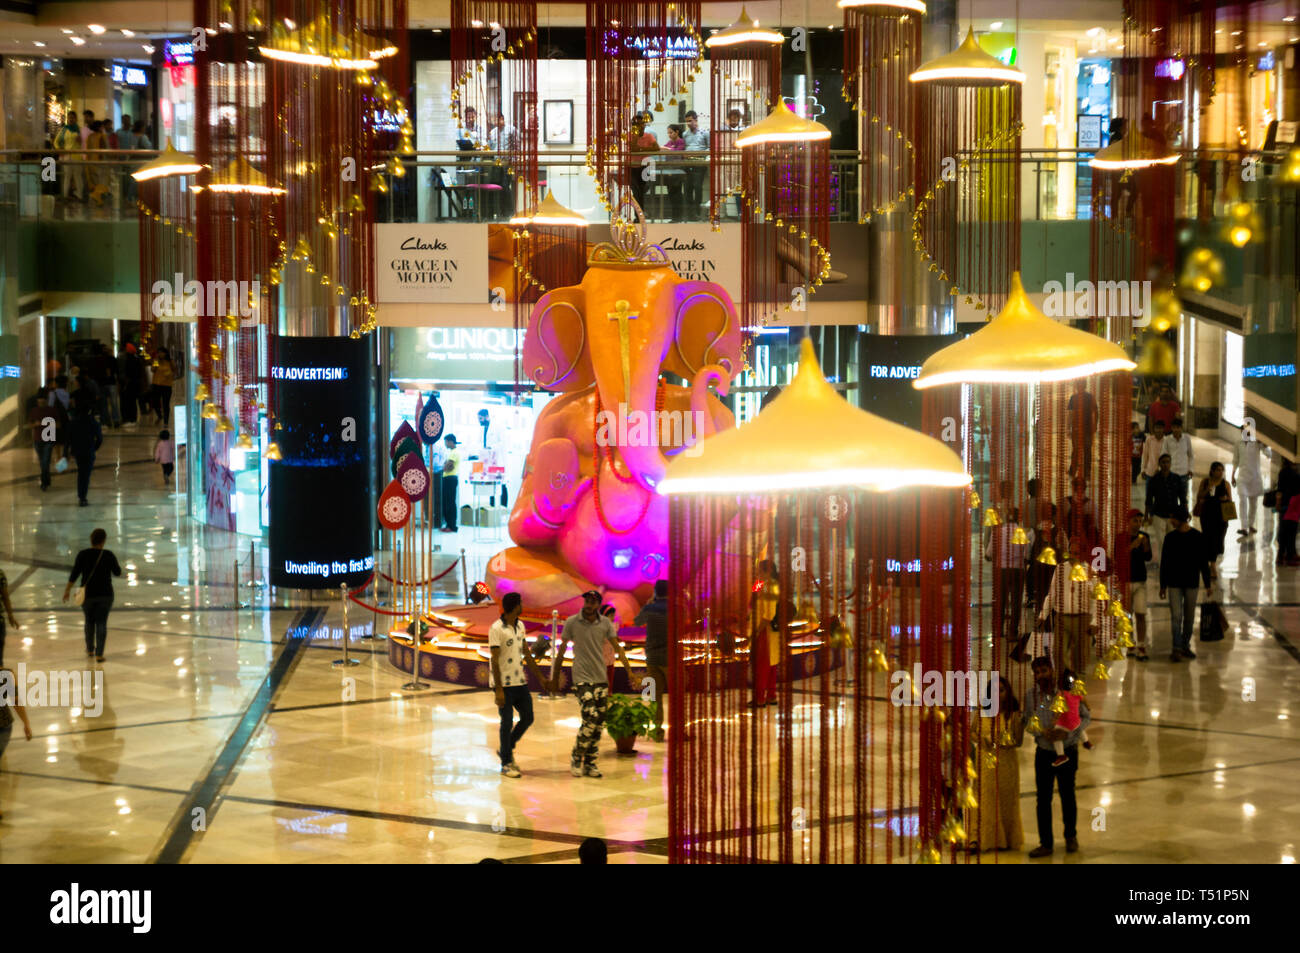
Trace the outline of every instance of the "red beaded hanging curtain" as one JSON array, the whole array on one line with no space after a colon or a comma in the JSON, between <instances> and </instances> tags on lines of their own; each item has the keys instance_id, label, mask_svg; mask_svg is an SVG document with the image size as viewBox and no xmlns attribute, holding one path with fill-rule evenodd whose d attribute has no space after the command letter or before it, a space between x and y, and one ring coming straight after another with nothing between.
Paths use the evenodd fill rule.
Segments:
<instances>
[{"instance_id":1,"label":"red beaded hanging curtain","mask_svg":"<svg viewBox=\"0 0 1300 953\"><path fill-rule=\"evenodd\" d=\"M736 138L744 128L765 117L781 94L781 43L755 39L718 44L707 40L710 78L710 113L700 125L709 131L709 149L710 221L717 229L729 198L738 194L741 186L740 154L735 145Z\"/></svg>"},{"instance_id":2,"label":"red beaded hanging curtain","mask_svg":"<svg viewBox=\"0 0 1300 953\"><path fill-rule=\"evenodd\" d=\"M539 121L537 86L537 4L520 0L453 0L451 7L451 66L453 81L450 107L457 126L494 152L495 184L511 191L510 200L500 205L509 213L517 206L529 210L541 197L538 191L538 161ZM505 129L498 132L497 115L504 117ZM470 109L476 114L472 126L466 119Z\"/></svg>"},{"instance_id":3,"label":"red beaded hanging curtain","mask_svg":"<svg viewBox=\"0 0 1300 953\"><path fill-rule=\"evenodd\" d=\"M666 135L662 128L634 132L635 117L649 111L654 123L679 122L689 84L701 67L702 44L698 30L701 12L700 2L625 2L593 0L587 4L587 119L588 141L587 167L606 212L611 213L627 187L643 210L656 184L653 153L648 136L655 135L656 142Z\"/></svg>"},{"instance_id":4,"label":"red beaded hanging curtain","mask_svg":"<svg viewBox=\"0 0 1300 953\"><path fill-rule=\"evenodd\" d=\"M551 223L532 220L513 230L514 263L515 393L519 393L528 374L522 366L522 336L535 303L550 290L579 284L586 270L587 246L586 225Z\"/></svg>"},{"instance_id":5,"label":"red beaded hanging curtain","mask_svg":"<svg viewBox=\"0 0 1300 953\"><path fill-rule=\"evenodd\" d=\"M816 292L830 272L829 221L833 213L829 137L810 141L767 141L741 147L742 274L741 279L741 307L744 332L752 338L757 329L791 312L807 310L807 298Z\"/></svg>"},{"instance_id":6,"label":"red beaded hanging curtain","mask_svg":"<svg viewBox=\"0 0 1300 953\"><path fill-rule=\"evenodd\" d=\"M851 0L844 5L844 98L852 107L859 120L858 149L860 156L858 195L860 224L909 206L914 190L916 125L918 117L913 105L913 85L908 78L920 65L922 10L907 0Z\"/></svg>"},{"instance_id":7,"label":"red beaded hanging curtain","mask_svg":"<svg viewBox=\"0 0 1300 953\"><path fill-rule=\"evenodd\" d=\"M190 187L195 181L193 174L149 179L137 183L137 205L139 228L140 346L151 357L155 346L158 320L167 312L183 317L185 284L195 276L195 222L194 197Z\"/></svg>"},{"instance_id":8,"label":"red beaded hanging curtain","mask_svg":"<svg viewBox=\"0 0 1300 953\"><path fill-rule=\"evenodd\" d=\"M882 494L838 487L786 494L673 496L670 505L670 662L674 689L669 710L669 856L672 863L966 862L965 839L977 768L967 760L976 712L966 706L946 707L922 672L968 671L965 573L954 570L969 559L964 490L903 490Z\"/></svg>"},{"instance_id":9,"label":"red beaded hanging curtain","mask_svg":"<svg viewBox=\"0 0 1300 953\"><path fill-rule=\"evenodd\" d=\"M195 326L199 382L205 385L220 416L237 420L241 434L255 434L262 406L264 319L270 266L275 256L276 205L283 188L265 174L268 162L265 124L266 72L258 48L263 22L257 4L242 0L195 0L195 22L210 30L202 47L195 50L196 100L196 160L206 168L199 178L202 189L196 196L197 214L196 276L206 295Z\"/></svg>"},{"instance_id":10,"label":"red beaded hanging curtain","mask_svg":"<svg viewBox=\"0 0 1300 953\"><path fill-rule=\"evenodd\" d=\"M406 0L347 0L327 7L311 0L270 0L269 31L262 48L268 71L267 127L270 176L289 190L279 209L277 257L271 268L272 303L284 326L324 334L361 334L375 328L374 222L393 178L405 174L397 155L385 159L380 125L391 116L399 116L405 129L407 77L405 52Z\"/></svg>"},{"instance_id":11,"label":"red beaded hanging curtain","mask_svg":"<svg viewBox=\"0 0 1300 953\"><path fill-rule=\"evenodd\" d=\"M979 311L997 312L1006 298L1011 273L1020 268L1021 113L1022 83L994 78L980 79L977 70L958 75L942 75L914 83L915 175L916 204L913 211L912 242L921 259L948 289L950 295Z\"/></svg>"}]
</instances>

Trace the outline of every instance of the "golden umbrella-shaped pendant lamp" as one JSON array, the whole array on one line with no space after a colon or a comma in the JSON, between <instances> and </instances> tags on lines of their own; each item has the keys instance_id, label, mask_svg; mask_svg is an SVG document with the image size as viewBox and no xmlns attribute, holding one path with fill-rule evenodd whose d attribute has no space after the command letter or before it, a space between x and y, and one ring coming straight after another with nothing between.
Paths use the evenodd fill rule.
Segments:
<instances>
[{"instance_id":1,"label":"golden umbrella-shaped pendant lamp","mask_svg":"<svg viewBox=\"0 0 1300 953\"><path fill-rule=\"evenodd\" d=\"M138 182L173 176L197 174L203 167L193 156L179 151L173 146L172 140L168 136L163 150L156 158L145 164L132 174L132 178Z\"/></svg>"},{"instance_id":2,"label":"golden umbrella-shaped pendant lamp","mask_svg":"<svg viewBox=\"0 0 1300 953\"><path fill-rule=\"evenodd\" d=\"M1136 135L1112 143L1097 152L1089 162L1090 167L1105 171L1122 171L1143 169L1158 165L1168 165L1177 164L1179 157L1178 153L1166 147L1151 137Z\"/></svg>"},{"instance_id":3,"label":"golden umbrella-shaped pendant lamp","mask_svg":"<svg viewBox=\"0 0 1300 953\"><path fill-rule=\"evenodd\" d=\"M658 492L665 494L760 492L852 485L873 490L890 490L902 487L964 487L972 482L959 456L940 441L848 404L823 377L810 338L802 340L799 367L790 385L752 420L741 428L719 432L703 443L697 456L680 455L669 467ZM791 433L799 433L803 452L790 454L788 440Z\"/></svg>"},{"instance_id":4,"label":"golden umbrella-shaped pendant lamp","mask_svg":"<svg viewBox=\"0 0 1300 953\"><path fill-rule=\"evenodd\" d=\"M1063 381L1119 370L1131 370L1135 365L1123 348L1098 336L1069 326L1048 317L1032 303L1025 291L1019 273L1012 274L1010 293L1005 306L984 328L931 356L923 365L914 387L922 389L953 383L1038 383Z\"/></svg>"}]
</instances>

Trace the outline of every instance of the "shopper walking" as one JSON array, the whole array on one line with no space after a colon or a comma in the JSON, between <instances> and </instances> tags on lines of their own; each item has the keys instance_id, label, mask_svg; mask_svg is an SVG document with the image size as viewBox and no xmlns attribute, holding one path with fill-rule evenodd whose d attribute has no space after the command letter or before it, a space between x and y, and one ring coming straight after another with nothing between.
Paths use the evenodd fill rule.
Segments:
<instances>
[{"instance_id":1,"label":"shopper walking","mask_svg":"<svg viewBox=\"0 0 1300 953\"><path fill-rule=\"evenodd\" d=\"M73 401L71 418L69 424L69 445L77 466L77 492L80 506L88 506L88 489L97 451L102 444L103 440L101 427L93 412L93 399L80 398Z\"/></svg>"},{"instance_id":2,"label":"shopper walking","mask_svg":"<svg viewBox=\"0 0 1300 953\"><path fill-rule=\"evenodd\" d=\"M1091 720L1088 706L1080 699L1078 712L1079 722L1071 731L1054 727L1058 716L1050 708L1057 691L1056 676L1052 662L1047 657L1038 657L1031 664L1034 683L1027 696L1025 710L1031 714L1025 729L1035 736L1034 768L1036 788L1036 808L1039 845L1027 855L1033 858L1047 857L1053 853L1052 807L1053 785L1059 791L1064 835L1067 853L1078 852L1075 783L1079 760L1078 745ZM1052 763L1058 758L1053 745L1056 740L1062 742L1067 763L1058 766Z\"/></svg>"},{"instance_id":3,"label":"shopper walking","mask_svg":"<svg viewBox=\"0 0 1300 953\"><path fill-rule=\"evenodd\" d=\"M33 738L30 720L25 707L16 703L16 676L11 670L0 668L0 758L2 758L11 738L15 712L23 724L25 739L29 741ZM0 813L0 820L4 815Z\"/></svg>"},{"instance_id":4,"label":"shopper walking","mask_svg":"<svg viewBox=\"0 0 1300 953\"><path fill-rule=\"evenodd\" d=\"M634 620L634 625L645 627L646 631L644 647L647 666L647 675L652 681L654 694L652 740L663 742L664 699L668 691L667 664L667 650L668 582L662 579L655 582L653 598L644 605Z\"/></svg>"},{"instance_id":5,"label":"shopper walking","mask_svg":"<svg viewBox=\"0 0 1300 953\"><path fill-rule=\"evenodd\" d=\"M1075 565L1088 565L1079 555L1083 540L1070 539L1068 556L1057 565L1039 616L1040 623L1045 623L1052 614L1052 659L1056 664L1074 671L1082 671L1087 646L1099 627L1101 603L1093 597L1090 581L1074 581L1071 577Z\"/></svg>"},{"instance_id":6,"label":"shopper walking","mask_svg":"<svg viewBox=\"0 0 1300 953\"><path fill-rule=\"evenodd\" d=\"M1172 644L1170 662L1197 658L1190 646L1198 594L1198 579L1203 581L1207 597L1211 594L1212 567L1203 535L1191 527L1187 508L1179 506L1169 519L1170 530L1163 542L1160 564L1160 599L1168 597L1171 615Z\"/></svg>"},{"instance_id":7,"label":"shopper walking","mask_svg":"<svg viewBox=\"0 0 1300 953\"><path fill-rule=\"evenodd\" d=\"M1182 416L1182 408L1180 404L1174 397L1172 389L1167 385L1163 385L1160 389L1157 399L1152 402L1148 409L1148 416L1149 428L1153 433L1156 422L1161 423L1166 434L1170 432L1174 419Z\"/></svg>"},{"instance_id":8,"label":"shopper walking","mask_svg":"<svg viewBox=\"0 0 1300 953\"><path fill-rule=\"evenodd\" d=\"M601 596L595 589L585 593L582 611L567 619L561 632L556 661L563 658L571 641L574 647L572 677L575 693L580 704L581 724L571 755L571 774L575 777L599 778L603 776L597 767L598 746L608 707L609 689L604 661L603 647L607 642L612 644L632 683L632 670L610 620L600 614Z\"/></svg>"},{"instance_id":9,"label":"shopper walking","mask_svg":"<svg viewBox=\"0 0 1300 953\"><path fill-rule=\"evenodd\" d=\"M0 667L4 666L3 661L6 631L5 619L15 631L21 628L13 612L7 578L4 572L0 569L0 606L3 610L3 616L0 616Z\"/></svg>"},{"instance_id":10,"label":"shopper walking","mask_svg":"<svg viewBox=\"0 0 1300 953\"><path fill-rule=\"evenodd\" d=\"M87 655L95 655L97 662L103 662L106 639L107 621L114 599L112 576L121 576L122 570L113 552L105 549L107 534L103 528L96 528L90 535L90 548L78 552L61 601L67 602L72 593L74 583L80 578L84 597L81 602Z\"/></svg>"},{"instance_id":11,"label":"shopper walking","mask_svg":"<svg viewBox=\"0 0 1300 953\"><path fill-rule=\"evenodd\" d=\"M1257 532L1255 524L1259 500L1264 493L1264 483L1261 469L1259 441L1244 434L1235 447L1232 463L1232 482L1237 490L1239 505L1239 526L1238 535L1243 537Z\"/></svg>"},{"instance_id":12,"label":"shopper walking","mask_svg":"<svg viewBox=\"0 0 1300 953\"><path fill-rule=\"evenodd\" d=\"M1188 495L1190 478L1194 465L1192 442L1190 436L1183 432L1183 418L1175 418L1169 435L1164 438L1163 451L1171 456L1171 471L1178 478L1181 487L1180 502L1185 508L1188 504Z\"/></svg>"},{"instance_id":13,"label":"shopper walking","mask_svg":"<svg viewBox=\"0 0 1300 953\"><path fill-rule=\"evenodd\" d=\"M457 516L458 471L460 462L460 455L457 449L457 440L454 434L447 434L444 439L445 449L441 483L442 513L444 525L440 531L446 533L453 533L457 531Z\"/></svg>"},{"instance_id":14,"label":"shopper walking","mask_svg":"<svg viewBox=\"0 0 1300 953\"><path fill-rule=\"evenodd\" d=\"M1018 544L1013 540L1017 532L1022 532L1017 511L1012 509L1008 518L992 530L984 552L985 559L993 564L993 582L994 586L993 609L995 630L1004 638L1014 643L1018 636L1026 579L1026 564L1030 546L1028 542Z\"/></svg>"},{"instance_id":15,"label":"shopper walking","mask_svg":"<svg viewBox=\"0 0 1300 953\"><path fill-rule=\"evenodd\" d=\"M546 691L552 691L552 683L541 670L526 643L524 625L521 620L522 600L518 592L507 592L500 601L502 613L489 629L488 640L491 655L490 668L490 681L500 718L498 755L503 776L514 778L522 776L514 757L514 749L534 720L533 703L524 669L525 663ZM513 721L515 712L520 716L518 722Z\"/></svg>"},{"instance_id":16,"label":"shopper walking","mask_svg":"<svg viewBox=\"0 0 1300 953\"><path fill-rule=\"evenodd\" d=\"M1142 450L1141 471L1147 481L1158 471L1160 457L1164 452L1163 446L1165 434L1165 427L1163 421L1156 420L1152 424L1152 432L1145 437Z\"/></svg>"},{"instance_id":17,"label":"shopper walking","mask_svg":"<svg viewBox=\"0 0 1300 953\"><path fill-rule=\"evenodd\" d=\"M1134 618L1136 645L1128 650L1128 656L1144 662L1148 660L1147 599L1147 582L1148 578L1147 563L1151 561L1153 554L1150 538L1142 529L1144 518L1142 511L1132 508L1128 514L1129 581L1128 586L1129 605Z\"/></svg>"},{"instance_id":18,"label":"shopper walking","mask_svg":"<svg viewBox=\"0 0 1300 953\"><path fill-rule=\"evenodd\" d=\"M87 196L86 185L86 170L84 162L84 154L80 152L83 141L75 112L69 110L63 126L56 135L53 144L58 154L57 164L62 185L62 196L66 201L75 193L79 201L84 202Z\"/></svg>"},{"instance_id":19,"label":"shopper walking","mask_svg":"<svg viewBox=\"0 0 1300 953\"><path fill-rule=\"evenodd\" d=\"M61 417L66 422L61 407L51 408L48 403L49 385L42 385L35 396L29 402L27 413L27 424L31 432L34 448L40 469L40 486L43 492L51 485L51 462L54 449L66 435L60 431L59 422Z\"/></svg>"},{"instance_id":20,"label":"shopper walking","mask_svg":"<svg viewBox=\"0 0 1300 953\"><path fill-rule=\"evenodd\" d=\"M1200 530L1205 538L1206 554L1211 563L1212 575L1217 577L1217 559L1223 555L1228 522L1224 512L1224 504L1231 504L1231 497L1222 462L1215 461L1210 468L1209 475L1201 481L1197 491L1195 515L1200 519Z\"/></svg>"},{"instance_id":21,"label":"shopper walking","mask_svg":"<svg viewBox=\"0 0 1300 953\"><path fill-rule=\"evenodd\" d=\"M1152 531L1151 538L1156 561L1155 566L1158 567L1170 516L1182 505L1179 499L1179 481L1170 468L1171 462L1169 454L1162 454L1159 459L1159 469L1147 482L1145 508L1145 514Z\"/></svg>"},{"instance_id":22,"label":"shopper walking","mask_svg":"<svg viewBox=\"0 0 1300 953\"><path fill-rule=\"evenodd\" d=\"M155 411L158 416L158 422L165 424L170 418L170 413L172 389L175 373L175 368L170 358L168 350L164 347L158 349L153 368L152 389Z\"/></svg>"},{"instance_id":23,"label":"shopper walking","mask_svg":"<svg viewBox=\"0 0 1300 953\"><path fill-rule=\"evenodd\" d=\"M1293 504L1300 496L1300 473L1294 461L1283 458L1276 485L1277 515L1278 520L1277 541L1278 546L1277 565L1300 565L1300 560L1297 556L1296 540L1297 528L1300 524L1300 520L1294 512Z\"/></svg>"},{"instance_id":24,"label":"shopper walking","mask_svg":"<svg viewBox=\"0 0 1300 953\"><path fill-rule=\"evenodd\" d=\"M993 754L996 760L996 770L981 769L978 778L979 791L976 808L967 810L968 830L972 831L972 839L968 847L969 851L1016 850L1022 848L1024 840L1020 806L1020 772L1018 752L1024 741L1025 722L1008 679L998 678L999 705L997 717L976 719L981 764L986 764L987 755Z\"/></svg>"},{"instance_id":25,"label":"shopper walking","mask_svg":"<svg viewBox=\"0 0 1300 953\"><path fill-rule=\"evenodd\" d=\"M161 467L165 487L170 486L174 465L175 448L170 432L165 429L160 432L154 450L154 459Z\"/></svg>"}]
</instances>

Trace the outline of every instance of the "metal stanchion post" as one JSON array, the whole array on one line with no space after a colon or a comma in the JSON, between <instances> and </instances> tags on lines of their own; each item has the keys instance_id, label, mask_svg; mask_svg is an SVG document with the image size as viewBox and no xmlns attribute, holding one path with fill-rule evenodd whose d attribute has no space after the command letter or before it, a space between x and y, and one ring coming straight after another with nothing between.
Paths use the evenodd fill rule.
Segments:
<instances>
[{"instance_id":1,"label":"metal stanchion post","mask_svg":"<svg viewBox=\"0 0 1300 953\"><path fill-rule=\"evenodd\" d=\"M551 619L551 642L550 646L551 664L551 671L550 676L553 682L560 665L558 642L558 610L552 608ZM558 698L562 695L557 686L557 690L553 692L547 692L543 697L554 699Z\"/></svg>"},{"instance_id":2,"label":"metal stanchion post","mask_svg":"<svg viewBox=\"0 0 1300 953\"><path fill-rule=\"evenodd\" d=\"M362 636L362 641L374 641L385 640L386 636L378 632L378 616L380 580L376 569L374 592L375 607L372 611L372 629L370 633Z\"/></svg>"},{"instance_id":3,"label":"metal stanchion post","mask_svg":"<svg viewBox=\"0 0 1300 953\"><path fill-rule=\"evenodd\" d=\"M460 550L460 562L462 571L463 587L465 595L465 601L468 603L470 599L470 586L468 578L467 568L465 558L465 551L462 547Z\"/></svg>"},{"instance_id":4,"label":"metal stanchion post","mask_svg":"<svg viewBox=\"0 0 1300 953\"><path fill-rule=\"evenodd\" d=\"M432 687L423 683L420 678L420 665L421 643L419 625L420 620L417 614L412 626L411 643L413 654L412 680L401 686L404 691L422 691Z\"/></svg>"},{"instance_id":5,"label":"metal stanchion post","mask_svg":"<svg viewBox=\"0 0 1300 953\"><path fill-rule=\"evenodd\" d=\"M237 557L233 562L233 570L232 574L234 593L234 607L236 611L240 608L238 566Z\"/></svg>"},{"instance_id":6,"label":"metal stanchion post","mask_svg":"<svg viewBox=\"0 0 1300 953\"><path fill-rule=\"evenodd\" d=\"M332 662L333 667L344 668L361 664L360 660L351 658L349 654L348 645L349 638L348 611L349 594L346 583L340 583L340 590L342 605L343 646L341 659L337 659Z\"/></svg>"}]
</instances>

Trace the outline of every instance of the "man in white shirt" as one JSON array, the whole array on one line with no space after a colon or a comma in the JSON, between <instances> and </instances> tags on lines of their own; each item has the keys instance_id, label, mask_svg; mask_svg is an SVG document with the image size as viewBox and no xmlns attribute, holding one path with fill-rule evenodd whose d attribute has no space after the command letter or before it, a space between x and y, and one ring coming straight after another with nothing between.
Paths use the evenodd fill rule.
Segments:
<instances>
[{"instance_id":1,"label":"man in white shirt","mask_svg":"<svg viewBox=\"0 0 1300 953\"><path fill-rule=\"evenodd\" d=\"M1171 456L1171 472L1178 477L1181 488L1181 504L1186 507L1190 477L1193 466L1193 448L1190 436L1183 432L1183 418L1175 418L1172 423L1172 432L1163 440L1163 452Z\"/></svg>"},{"instance_id":2,"label":"man in white shirt","mask_svg":"<svg viewBox=\"0 0 1300 953\"><path fill-rule=\"evenodd\" d=\"M685 198L687 221L694 221L698 217L704 194L704 182L708 174L707 164L692 164L686 167ZM707 130L700 128L697 111L692 110L685 113L686 129L683 135L685 142L684 151L699 153L703 155L694 157L697 161L709 152L709 135Z\"/></svg>"},{"instance_id":3,"label":"man in white shirt","mask_svg":"<svg viewBox=\"0 0 1300 953\"><path fill-rule=\"evenodd\" d=\"M1152 422L1152 433L1145 438L1142 449L1141 466L1141 471L1145 479L1149 480L1158 470L1160 456L1164 453L1164 440L1165 434L1163 421L1157 420Z\"/></svg>"},{"instance_id":4,"label":"man in white shirt","mask_svg":"<svg viewBox=\"0 0 1300 953\"><path fill-rule=\"evenodd\" d=\"M1029 546L1027 534L1023 543L1016 543L1014 539L1017 530L1023 530L1017 520L1018 514L1013 510L1009 518L993 529L985 549L985 558L994 564L994 624L1013 644L1018 637L1026 574L1026 562Z\"/></svg>"},{"instance_id":5,"label":"man in white shirt","mask_svg":"<svg viewBox=\"0 0 1300 953\"><path fill-rule=\"evenodd\" d=\"M1082 671L1084 655L1084 638L1093 635L1099 627L1101 601L1095 599L1092 590L1095 580L1072 581L1071 575L1076 565L1087 566L1079 557L1082 541L1070 538L1068 556L1057 565L1039 617L1040 623L1045 621L1054 611L1052 660L1059 669L1070 668L1076 675Z\"/></svg>"},{"instance_id":6,"label":"man in white shirt","mask_svg":"<svg viewBox=\"0 0 1300 953\"><path fill-rule=\"evenodd\" d=\"M528 650L524 626L520 620L522 601L518 592L505 593L501 600L502 616L489 628L488 639L491 654L490 681L500 718L498 755L501 763L501 774L516 779L522 775L512 755L515 747L534 720L532 701L524 668L525 663L546 691L552 691L552 685ZM513 723L514 711L519 713L519 722Z\"/></svg>"}]
</instances>

